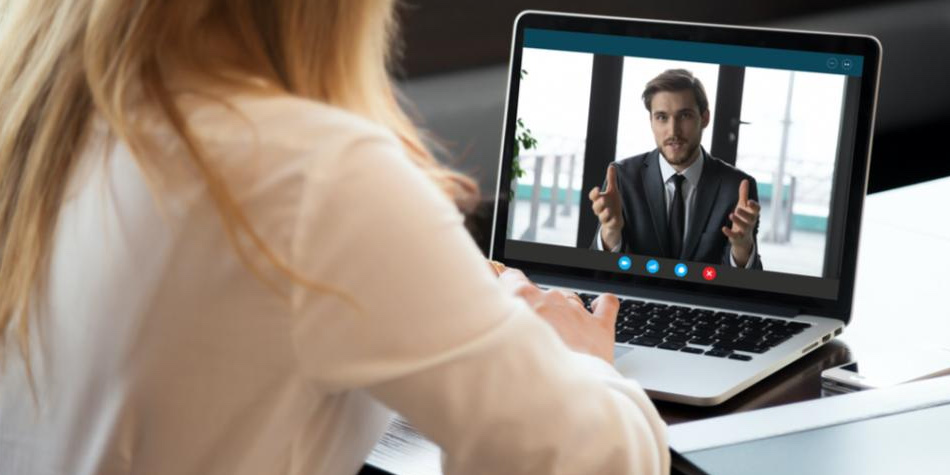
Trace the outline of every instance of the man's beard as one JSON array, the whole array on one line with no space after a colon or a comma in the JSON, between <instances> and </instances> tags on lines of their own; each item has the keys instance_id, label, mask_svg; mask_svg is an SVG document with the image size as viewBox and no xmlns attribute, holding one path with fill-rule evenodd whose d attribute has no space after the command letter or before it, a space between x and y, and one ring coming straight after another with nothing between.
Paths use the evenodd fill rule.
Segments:
<instances>
[{"instance_id":1,"label":"man's beard","mask_svg":"<svg viewBox=\"0 0 950 475\"><path fill-rule=\"evenodd\" d=\"M676 158L672 159L665 154L662 147L660 149L660 153L668 163L672 166L679 166L688 164L692 160L700 146L698 141L693 147L689 149L687 153L681 158Z\"/></svg>"}]
</instances>

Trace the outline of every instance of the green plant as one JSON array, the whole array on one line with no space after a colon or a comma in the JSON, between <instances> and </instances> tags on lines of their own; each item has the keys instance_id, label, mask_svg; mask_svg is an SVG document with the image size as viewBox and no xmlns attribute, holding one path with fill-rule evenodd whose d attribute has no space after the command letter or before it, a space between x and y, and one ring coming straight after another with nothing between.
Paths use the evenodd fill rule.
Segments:
<instances>
[{"instance_id":1,"label":"green plant","mask_svg":"<svg viewBox=\"0 0 950 475\"><path fill-rule=\"evenodd\" d=\"M526 127L522 119L518 118L516 122L516 126L512 165L511 170L511 179L510 184L512 197L514 196L516 180L520 178L525 174L525 170L521 167L519 158L522 151L531 150L537 148L538 143L537 139L533 136L531 130ZM520 79L524 80L524 76L528 74L523 68L520 72Z\"/></svg>"}]
</instances>

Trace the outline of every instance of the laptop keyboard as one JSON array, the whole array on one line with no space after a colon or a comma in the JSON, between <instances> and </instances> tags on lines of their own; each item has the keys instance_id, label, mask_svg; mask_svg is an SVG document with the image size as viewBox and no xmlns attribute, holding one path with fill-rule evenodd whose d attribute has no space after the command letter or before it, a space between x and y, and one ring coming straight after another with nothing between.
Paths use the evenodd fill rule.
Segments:
<instances>
[{"instance_id":1,"label":"laptop keyboard","mask_svg":"<svg viewBox=\"0 0 950 475\"><path fill-rule=\"evenodd\" d=\"M620 299L620 309L618 313L615 337L616 342L680 352L744 361L751 361L754 355L764 353L812 326L807 323L718 311L627 299ZM590 311L590 304L597 296L593 294L578 293Z\"/></svg>"}]
</instances>

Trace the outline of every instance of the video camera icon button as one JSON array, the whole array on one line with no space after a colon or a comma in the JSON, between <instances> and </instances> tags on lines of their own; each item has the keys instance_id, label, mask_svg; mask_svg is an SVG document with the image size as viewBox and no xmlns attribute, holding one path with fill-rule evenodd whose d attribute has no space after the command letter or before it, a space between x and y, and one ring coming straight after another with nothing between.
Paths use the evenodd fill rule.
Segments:
<instances>
[{"instance_id":1,"label":"video camera icon button","mask_svg":"<svg viewBox=\"0 0 950 475\"><path fill-rule=\"evenodd\" d=\"M632 265L632 260L627 256L623 256L618 259L617 264L620 269L625 271L630 269Z\"/></svg>"}]
</instances>

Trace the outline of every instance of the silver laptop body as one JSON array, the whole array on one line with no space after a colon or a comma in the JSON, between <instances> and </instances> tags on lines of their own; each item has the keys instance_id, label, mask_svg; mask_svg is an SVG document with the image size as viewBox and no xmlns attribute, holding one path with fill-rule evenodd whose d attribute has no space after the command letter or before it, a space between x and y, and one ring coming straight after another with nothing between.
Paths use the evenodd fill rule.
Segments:
<instances>
[{"instance_id":1,"label":"silver laptop body","mask_svg":"<svg viewBox=\"0 0 950 475\"><path fill-rule=\"evenodd\" d=\"M861 213L866 186L881 56L881 45L873 37L527 11L515 23L491 252L491 258L521 269L539 285L574 290L586 298L609 291L626 300L618 321L615 368L639 382L654 399L703 406L717 405L836 337L850 320ZM704 132L703 151L755 176L762 212L756 246L764 269L738 269L726 263L676 258L641 251L651 245L635 243L620 252L603 251L588 243L599 232L587 191L602 183L604 166L622 161L624 146L650 168L649 142L627 137L635 120L652 121L640 98L641 78L679 66L705 75L712 123ZM784 103L784 122L744 117L781 110ZM750 150L774 147L780 160L755 156ZM525 131L538 146L525 148ZM755 141L774 131L780 139ZM806 147L815 147L820 153L808 156ZM586 106L587 123L577 118Z\"/></svg>"}]
</instances>

